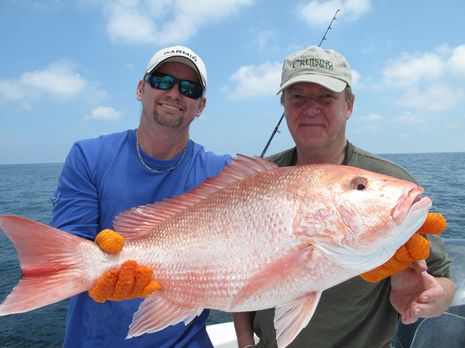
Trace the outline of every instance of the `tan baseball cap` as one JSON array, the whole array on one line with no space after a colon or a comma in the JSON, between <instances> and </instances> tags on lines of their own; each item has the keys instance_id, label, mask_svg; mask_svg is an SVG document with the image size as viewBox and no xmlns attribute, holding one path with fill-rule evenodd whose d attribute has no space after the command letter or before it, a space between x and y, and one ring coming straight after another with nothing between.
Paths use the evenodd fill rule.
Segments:
<instances>
[{"instance_id":1,"label":"tan baseball cap","mask_svg":"<svg viewBox=\"0 0 465 348\"><path fill-rule=\"evenodd\" d=\"M335 92L342 92L346 86L352 87L352 78L351 69L348 63L344 57L336 51L329 49L325 50L317 46L309 46L308 48L295 52L287 57L284 62L282 70L282 75L280 88L278 94L290 85L301 82L309 82L319 84Z\"/></svg>"},{"instance_id":2,"label":"tan baseball cap","mask_svg":"<svg viewBox=\"0 0 465 348\"><path fill-rule=\"evenodd\" d=\"M171 47L164 48L155 53L148 63L145 73L146 76L151 73L158 67L162 64L171 61L182 63L187 65L196 71L198 75L200 81L203 88L206 89L207 83L207 74L206 67L204 63L200 57L190 49L186 47L182 46L173 46Z\"/></svg>"}]
</instances>

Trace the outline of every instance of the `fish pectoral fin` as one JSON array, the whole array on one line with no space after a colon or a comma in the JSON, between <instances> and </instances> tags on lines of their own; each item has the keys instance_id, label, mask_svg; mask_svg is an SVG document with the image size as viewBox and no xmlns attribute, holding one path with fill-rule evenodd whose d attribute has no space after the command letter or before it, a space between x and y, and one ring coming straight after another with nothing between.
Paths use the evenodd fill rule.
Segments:
<instances>
[{"instance_id":1,"label":"fish pectoral fin","mask_svg":"<svg viewBox=\"0 0 465 348\"><path fill-rule=\"evenodd\" d=\"M233 307L246 301L257 294L263 295L264 292L272 291L276 288L276 284L290 282L294 279L309 271L302 269L313 255L313 248L298 248L270 263L254 274L237 294L233 302Z\"/></svg>"},{"instance_id":2,"label":"fish pectoral fin","mask_svg":"<svg viewBox=\"0 0 465 348\"><path fill-rule=\"evenodd\" d=\"M307 326L315 311L321 296L321 292L313 292L305 296L295 299L289 303L282 305L276 307L275 312L274 324L276 332L278 347L285 347L291 343L300 332L304 328Z\"/></svg>"},{"instance_id":3,"label":"fish pectoral fin","mask_svg":"<svg viewBox=\"0 0 465 348\"><path fill-rule=\"evenodd\" d=\"M186 326L205 309L201 308L195 308L182 306L169 302L160 296L159 293L154 293L146 298L142 303L137 311L133 316L133 320L129 327L127 338L139 336L145 333L150 333L159 331L171 325L175 325L183 321Z\"/></svg>"}]
</instances>

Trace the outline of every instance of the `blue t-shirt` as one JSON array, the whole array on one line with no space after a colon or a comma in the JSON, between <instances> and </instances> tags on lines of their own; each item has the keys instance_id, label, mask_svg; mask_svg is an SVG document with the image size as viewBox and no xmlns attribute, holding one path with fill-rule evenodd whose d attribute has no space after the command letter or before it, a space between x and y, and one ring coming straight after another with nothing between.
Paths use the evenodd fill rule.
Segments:
<instances>
[{"instance_id":1,"label":"blue t-shirt","mask_svg":"<svg viewBox=\"0 0 465 348\"><path fill-rule=\"evenodd\" d=\"M51 196L54 203L51 225L74 234L93 240L99 231L106 228L112 228L112 221L117 214L130 208L158 201L186 192L202 183L206 178L217 176L229 160L229 156L218 156L210 152L205 152L204 148L190 140L185 153L170 160L157 160L140 151L141 158L150 167L162 171L176 167L163 174L156 174L144 167L136 152L136 139L134 129L77 142L72 147L65 161L56 192ZM129 300L118 302L107 301L103 304L95 302L85 292L72 298L68 306L67 324L64 347L187 347L197 348L212 347L205 328L208 311L204 311L187 326L182 322L158 332L125 340L134 313L138 308L142 300Z\"/></svg>"}]
</instances>

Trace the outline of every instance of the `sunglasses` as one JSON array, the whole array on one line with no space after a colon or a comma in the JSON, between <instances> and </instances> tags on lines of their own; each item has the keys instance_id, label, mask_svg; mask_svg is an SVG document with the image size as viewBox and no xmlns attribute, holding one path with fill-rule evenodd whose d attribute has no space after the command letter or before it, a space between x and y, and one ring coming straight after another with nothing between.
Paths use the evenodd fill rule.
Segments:
<instances>
[{"instance_id":1,"label":"sunglasses","mask_svg":"<svg viewBox=\"0 0 465 348\"><path fill-rule=\"evenodd\" d=\"M166 91L171 90L177 82L180 94L193 99L197 99L202 96L203 92L203 87L199 84L195 82L187 80L181 80L174 77L168 74L156 73L148 76L145 80L149 83L152 88Z\"/></svg>"}]
</instances>

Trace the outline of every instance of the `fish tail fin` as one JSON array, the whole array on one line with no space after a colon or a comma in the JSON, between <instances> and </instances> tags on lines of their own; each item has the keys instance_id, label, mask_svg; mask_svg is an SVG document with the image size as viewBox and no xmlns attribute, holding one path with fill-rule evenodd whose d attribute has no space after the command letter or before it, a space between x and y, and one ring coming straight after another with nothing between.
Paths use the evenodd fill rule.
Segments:
<instances>
[{"instance_id":1,"label":"fish tail fin","mask_svg":"<svg viewBox=\"0 0 465 348\"><path fill-rule=\"evenodd\" d=\"M1 215L0 220L0 225L15 247L22 271L21 279L12 291L0 306L0 316L28 311L57 302L89 289L91 284L83 269L83 257L78 256L83 253L77 249L82 248L83 244L93 244L93 243L84 239L43 224L22 217L11 215ZM90 247L99 249L94 245Z\"/></svg>"}]
</instances>

